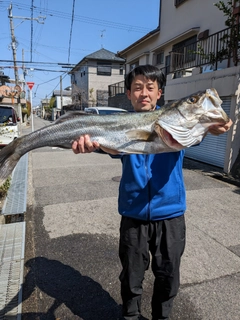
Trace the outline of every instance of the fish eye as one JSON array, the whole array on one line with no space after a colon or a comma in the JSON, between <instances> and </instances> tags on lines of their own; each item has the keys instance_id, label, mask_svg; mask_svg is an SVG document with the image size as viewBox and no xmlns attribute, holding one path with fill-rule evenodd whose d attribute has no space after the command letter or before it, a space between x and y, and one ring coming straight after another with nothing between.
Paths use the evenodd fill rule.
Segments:
<instances>
[{"instance_id":1,"label":"fish eye","mask_svg":"<svg viewBox=\"0 0 240 320\"><path fill-rule=\"evenodd\" d=\"M194 103L198 100L197 99L196 97L190 97L188 100L188 102L193 103Z\"/></svg>"}]
</instances>

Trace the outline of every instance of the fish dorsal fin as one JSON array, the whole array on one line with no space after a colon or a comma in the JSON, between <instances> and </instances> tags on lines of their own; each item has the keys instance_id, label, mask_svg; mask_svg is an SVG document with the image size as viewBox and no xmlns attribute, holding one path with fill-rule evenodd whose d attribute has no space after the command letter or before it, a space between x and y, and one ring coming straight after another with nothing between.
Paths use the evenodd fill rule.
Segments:
<instances>
[{"instance_id":1,"label":"fish dorsal fin","mask_svg":"<svg viewBox=\"0 0 240 320\"><path fill-rule=\"evenodd\" d=\"M137 130L130 130L126 132L126 136L130 139L141 141L154 141L157 135L156 132L153 131L153 132L148 131L139 129L135 129Z\"/></svg>"},{"instance_id":2,"label":"fish dorsal fin","mask_svg":"<svg viewBox=\"0 0 240 320\"><path fill-rule=\"evenodd\" d=\"M54 122L56 124L64 122L68 120L70 120L74 118L82 116L86 116L93 115L93 114L82 111L70 111L63 115Z\"/></svg>"}]
</instances>

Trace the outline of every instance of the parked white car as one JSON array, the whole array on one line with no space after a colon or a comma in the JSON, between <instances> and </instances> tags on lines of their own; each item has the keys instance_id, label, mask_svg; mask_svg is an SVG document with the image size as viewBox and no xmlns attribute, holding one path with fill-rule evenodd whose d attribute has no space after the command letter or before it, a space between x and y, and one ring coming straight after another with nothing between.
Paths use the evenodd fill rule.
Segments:
<instances>
[{"instance_id":1,"label":"parked white car","mask_svg":"<svg viewBox=\"0 0 240 320\"><path fill-rule=\"evenodd\" d=\"M84 111L90 113L103 115L105 114L109 114L121 112L128 112L127 110L119 108L109 107L87 107L89 108L85 108Z\"/></svg>"},{"instance_id":2,"label":"parked white car","mask_svg":"<svg viewBox=\"0 0 240 320\"><path fill-rule=\"evenodd\" d=\"M11 142L15 139L19 137L20 133L20 119L17 115L15 110L12 106L4 105L0 105L0 147L1 147L5 146Z\"/></svg>"}]
</instances>

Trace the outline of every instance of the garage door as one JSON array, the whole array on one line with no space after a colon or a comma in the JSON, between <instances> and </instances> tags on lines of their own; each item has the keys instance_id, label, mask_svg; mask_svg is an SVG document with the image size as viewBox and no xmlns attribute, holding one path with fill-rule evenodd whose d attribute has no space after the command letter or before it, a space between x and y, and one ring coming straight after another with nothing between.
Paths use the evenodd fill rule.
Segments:
<instances>
[{"instance_id":1,"label":"garage door","mask_svg":"<svg viewBox=\"0 0 240 320\"><path fill-rule=\"evenodd\" d=\"M199 146L190 147L189 149L186 149L186 157L206 163L211 164L223 168L224 166L225 155L227 143L227 133L218 136L214 136L210 134L207 135L203 141ZM223 101L222 106L225 112L229 115L230 113L231 97L221 97L222 101Z\"/></svg>"}]
</instances>

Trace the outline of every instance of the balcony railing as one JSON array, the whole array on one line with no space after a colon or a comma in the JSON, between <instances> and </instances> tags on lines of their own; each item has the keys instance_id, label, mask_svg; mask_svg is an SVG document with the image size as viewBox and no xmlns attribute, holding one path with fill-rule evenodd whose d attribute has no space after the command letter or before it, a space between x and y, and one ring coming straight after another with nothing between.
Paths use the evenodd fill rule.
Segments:
<instances>
[{"instance_id":1,"label":"balcony railing","mask_svg":"<svg viewBox=\"0 0 240 320\"><path fill-rule=\"evenodd\" d=\"M117 83L116 83L108 86L108 92L109 90L108 94L110 98L111 97L121 94L124 94L125 92L125 86L124 81L122 81Z\"/></svg>"},{"instance_id":2,"label":"balcony railing","mask_svg":"<svg viewBox=\"0 0 240 320\"><path fill-rule=\"evenodd\" d=\"M177 48L170 52L170 66L164 71L167 71L166 74L201 66L206 65L212 66L213 70L217 70L221 66L223 61L225 61L225 67L235 66L238 65L240 54L239 50L240 48L240 44L239 25L235 25L234 27L228 28L214 34L210 36L205 39L199 40L187 46Z\"/></svg>"},{"instance_id":3,"label":"balcony railing","mask_svg":"<svg viewBox=\"0 0 240 320\"><path fill-rule=\"evenodd\" d=\"M210 70L207 71L217 70L221 68L227 68L233 66L237 66L240 61L240 24L225 29L203 39L197 41L187 46L177 48L170 52L170 55L167 60L168 62L161 70L165 75L172 73L182 72L191 74L191 70L196 67L205 66ZM115 84L109 85L109 97L125 93L124 80Z\"/></svg>"}]
</instances>

